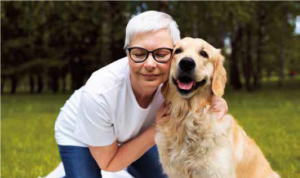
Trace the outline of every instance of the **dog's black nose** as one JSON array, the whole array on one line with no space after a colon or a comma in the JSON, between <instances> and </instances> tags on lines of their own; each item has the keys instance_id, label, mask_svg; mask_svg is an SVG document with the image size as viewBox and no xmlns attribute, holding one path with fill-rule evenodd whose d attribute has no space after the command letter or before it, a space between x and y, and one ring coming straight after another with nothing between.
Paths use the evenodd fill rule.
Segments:
<instances>
[{"instance_id":1,"label":"dog's black nose","mask_svg":"<svg viewBox=\"0 0 300 178\"><path fill-rule=\"evenodd\" d=\"M179 67L184 71L190 71L194 69L195 67L195 63L193 59L191 58L186 57L182 59L181 60L179 63Z\"/></svg>"}]
</instances>

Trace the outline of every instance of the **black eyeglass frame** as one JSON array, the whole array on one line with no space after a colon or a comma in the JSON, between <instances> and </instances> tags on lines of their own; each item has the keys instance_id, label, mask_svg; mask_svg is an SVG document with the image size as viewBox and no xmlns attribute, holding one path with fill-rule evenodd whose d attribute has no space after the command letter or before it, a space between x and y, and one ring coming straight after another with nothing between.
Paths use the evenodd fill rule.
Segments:
<instances>
[{"instance_id":1,"label":"black eyeglass frame","mask_svg":"<svg viewBox=\"0 0 300 178\"><path fill-rule=\"evenodd\" d=\"M158 48L152 51L147 51L149 50L139 47L126 47L126 50L128 50L130 58L136 63L142 63L148 59L150 53L151 53L154 60L159 63L167 63L172 57L173 49L169 48ZM165 49L170 51L171 53L170 58L166 61L163 62L161 61L156 60L154 53L155 51L162 50L160 49ZM141 61L135 61L131 56L131 50L134 49L141 49L146 51L147 53L145 59Z\"/></svg>"}]
</instances>

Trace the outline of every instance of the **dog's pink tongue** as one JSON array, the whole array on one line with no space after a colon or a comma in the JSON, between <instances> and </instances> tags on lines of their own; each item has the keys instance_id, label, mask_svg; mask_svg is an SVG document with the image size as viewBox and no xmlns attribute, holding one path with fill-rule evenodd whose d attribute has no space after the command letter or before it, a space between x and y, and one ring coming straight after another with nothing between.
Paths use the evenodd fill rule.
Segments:
<instances>
[{"instance_id":1,"label":"dog's pink tongue","mask_svg":"<svg viewBox=\"0 0 300 178\"><path fill-rule=\"evenodd\" d=\"M193 87L194 83L193 81L192 81L188 83L183 83L178 80L177 79L178 86L180 89L185 90L189 90Z\"/></svg>"}]
</instances>

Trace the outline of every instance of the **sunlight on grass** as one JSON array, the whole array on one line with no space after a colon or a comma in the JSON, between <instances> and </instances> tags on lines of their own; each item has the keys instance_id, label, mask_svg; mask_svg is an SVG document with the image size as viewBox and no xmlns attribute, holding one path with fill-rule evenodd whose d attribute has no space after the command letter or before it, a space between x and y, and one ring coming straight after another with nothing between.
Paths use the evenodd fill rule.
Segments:
<instances>
[{"instance_id":1,"label":"sunlight on grass","mask_svg":"<svg viewBox=\"0 0 300 178\"><path fill-rule=\"evenodd\" d=\"M37 177L43 175L45 175L54 169L60 161L58 152L54 137L54 123L60 108L68 97L68 95L18 95L14 96L2 96L1 117L1 127L2 155L1 173L2 177Z\"/></svg>"},{"instance_id":2,"label":"sunlight on grass","mask_svg":"<svg viewBox=\"0 0 300 178\"><path fill-rule=\"evenodd\" d=\"M45 95L6 95L2 96L1 117L2 160L1 169L2 177L32 177L45 176L56 167L60 160L56 143L54 137L54 124L60 108L69 96L69 94L51 95L43 94ZM280 89L273 84L253 93L247 93L243 91L227 91L224 97L227 101L229 106L229 113L233 115L243 127L249 136L254 139L261 148L274 169L283 177L291 178L300 177L300 154L299 150L300 140L299 123L300 99L299 84L292 83L284 88Z\"/></svg>"}]
</instances>

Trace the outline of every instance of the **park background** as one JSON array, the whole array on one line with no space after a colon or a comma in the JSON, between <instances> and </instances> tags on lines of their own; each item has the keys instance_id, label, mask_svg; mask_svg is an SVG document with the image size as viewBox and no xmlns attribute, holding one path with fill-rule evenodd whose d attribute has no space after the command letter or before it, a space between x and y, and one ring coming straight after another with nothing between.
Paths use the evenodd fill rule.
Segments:
<instances>
[{"instance_id":1,"label":"park background","mask_svg":"<svg viewBox=\"0 0 300 178\"><path fill-rule=\"evenodd\" d=\"M1 177L32 177L45 176L55 168L60 161L57 147L54 137L54 123L61 107L74 91L82 86L93 72L125 55L123 48L126 24L133 15L148 10L156 10L168 13L175 19L181 32L181 37L189 36L202 38L221 50L226 59L225 64L228 80L225 96L229 106L229 113L233 115L261 148L274 169L283 177L293 178L300 177L300 127L299 123L300 105L300 76L299 43L300 27L295 24L300 23L299 2L266 2L250 1L228 2L186 2L168 1L146 2L137 1L127 2L86 2L76 1L64 2L42 1L38 2L30 1L13 2L9 1L1 2Z\"/></svg>"}]
</instances>

